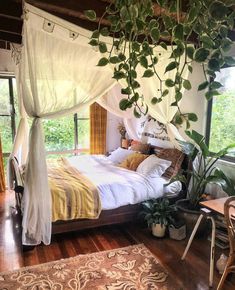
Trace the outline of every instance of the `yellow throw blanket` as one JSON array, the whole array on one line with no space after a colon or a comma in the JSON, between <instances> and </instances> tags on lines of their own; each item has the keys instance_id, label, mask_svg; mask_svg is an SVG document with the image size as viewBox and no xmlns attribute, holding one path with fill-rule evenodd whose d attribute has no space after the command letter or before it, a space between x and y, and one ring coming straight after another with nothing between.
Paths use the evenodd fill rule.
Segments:
<instances>
[{"instance_id":1,"label":"yellow throw blanket","mask_svg":"<svg viewBox=\"0 0 235 290\"><path fill-rule=\"evenodd\" d=\"M98 189L84 176L77 170L70 165L66 159L63 158L59 160L52 160L48 161L48 176L49 184L51 192L52 200L52 221L63 220L69 220L73 219L86 218L93 219L98 218L101 211L101 204L99 196Z\"/></svg>"}]
</instances>

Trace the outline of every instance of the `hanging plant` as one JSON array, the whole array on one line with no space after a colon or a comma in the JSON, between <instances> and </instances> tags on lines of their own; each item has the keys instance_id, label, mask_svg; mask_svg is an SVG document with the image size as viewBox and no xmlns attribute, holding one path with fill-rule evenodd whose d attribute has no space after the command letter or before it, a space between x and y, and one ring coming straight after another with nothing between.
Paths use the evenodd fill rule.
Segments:
<instances>
[{"instance_id":1,"label":"hanging plant","mask_svg":"<svg viewBox=\"0 0 235 290\"><path fill-rule=\"evenodd\" d=\"M134 106L134 116L139 117L147 112L147 108L143 108L143 98L138 91L139 86L138 77L149 78L156 76L159 81L159 87L152 99L152 104L156 104L162 101L169 93L169 88L174 88L175 100L171 105L178 107L178 113L175 120L178 125L186 121L188 129L191 121L197 121L197 116L193 113L182 114L180 108L179 103L183 96L182 89L191 90L191 84L189 80L184 78L186 70L193 74L192 61L202 65L205 78L204 82L199 85L198 91L205 90L205 96L208 101L214 96L219 94L218 89L223 85L215 80L216 73L224 65L230 66L235 65L235 60L231 57L225 55L232 45L232 41L229 37L229 30L233 29L235 16L234 7L234 0L217 1L213 0L189 0L186 6L185 1L159 0L116 0L108 5L104 14L99 20L98 28L92 34L89 44L105 55L99 59L97 66L104 66L113 63L113 78L117 80L125 80L127 85L122 90L122 94L127 96L121 100L119 105L121 110L125 110ZM171 52L170 57L164 71L173 73L173 78L164 78L158 74L158 68L160 57L155 54L158 47ZM94 10L89 10L84 13L92 21L96 21L96 14ZM103 41L103 37L112 36L111 48ZM109 20L110 26L102 27L101 23L104 19ZM138 66L145 68L142 76L138 75Z\"/></svg>"}]
</instances>

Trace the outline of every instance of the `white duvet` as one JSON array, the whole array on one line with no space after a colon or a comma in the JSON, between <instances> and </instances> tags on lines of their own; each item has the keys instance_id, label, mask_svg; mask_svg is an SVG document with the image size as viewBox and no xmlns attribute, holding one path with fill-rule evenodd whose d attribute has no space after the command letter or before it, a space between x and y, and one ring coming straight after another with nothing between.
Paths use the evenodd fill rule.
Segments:
<instances>
[{"instance_id":1,"label":"white duvet","mask_svg":"<svg viewBox=\"0 0 235 290\"><path fill-rule=\"evenodd\" d=\"M83 155L81 156L74 156L67 159L71 165L77 169L94 183L99 190L102 207L103 210L108 210L117 208L126 205L139 203L146 200L160 197L167 193L167 195L176 194L181 190L181 182L175 182L166 187L162 186L169 181L163 177L154 178L148 177L137 172L121 168L115 165L106 157L102 155Z\"/></svg>"}]
</instances>

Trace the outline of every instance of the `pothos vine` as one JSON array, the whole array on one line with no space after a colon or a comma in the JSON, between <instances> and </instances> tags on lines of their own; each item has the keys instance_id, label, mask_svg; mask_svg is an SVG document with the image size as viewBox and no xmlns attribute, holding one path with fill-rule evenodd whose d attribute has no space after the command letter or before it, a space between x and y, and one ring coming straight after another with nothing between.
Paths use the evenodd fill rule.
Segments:
<instances>
[{"instance_id":1,"label":"pothos vine","mask_svg":"<svg viewBox=\"0 0 235 290\"><path fill-rule=\"evenodd\" d=\"M187 69L193 75L193 62L202 64L205 81L198 86L198 91L205 90L205 96L207 100L218 94L222 84L215 80L216 74L224 65L231 66L235 65L235 60L226 54L230 49L232 41L229 37L229 31L234 28L235 13L234 8L235 0L216 1L210 0L187 1L175 0L115 0L108 4L104 13L99 19L97 30L93 31L89 44L99 50L103 55L98 62L97 66L113 65L113 78L119 81L124 80L127 86L122 89L122 94L127 96L120 101L120 109L125 110L134 106L134 114L137 118L149 111L143 101L143 97L138 90L139 86L138 77L149 78L156 76L159 82L159 87L151 101L153 105L159 103L169 94L169 88L174 88L175 100L171 105L178 107L178 113L175 118L176 124L181 124L186 120L186 127L190 128L190 121L197 121L196 113L181 113L180 102L183 97L183 90L191 90L191 82L183 77ZM159 75L158 68L160 57L155 54L158 47L170 52L169 62L165 67L164 71L173 73L173 78L165 78ZM91 21L96 21L96 11L88 10L84 13ZM103 39L109 36L113 37L110 48ZM145 70L142 76L138 76L138 66L142 66ZM103 27L104 20L108 25Z\"/></svg>"}]
</instances>

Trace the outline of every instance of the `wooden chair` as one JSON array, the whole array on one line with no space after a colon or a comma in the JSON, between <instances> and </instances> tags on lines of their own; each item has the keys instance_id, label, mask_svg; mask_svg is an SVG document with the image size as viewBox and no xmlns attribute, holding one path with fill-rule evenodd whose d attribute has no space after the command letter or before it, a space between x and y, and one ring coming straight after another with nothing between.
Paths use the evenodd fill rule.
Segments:
<instances>
[{"instance_id":1,"label":"wooden chair","mask_svg":"<svg viewBox=\"0 0 235 290\"><path fill-rule=\"evenodd\" d=\"M229 242L230 244L230 248L228 261L220 281L218 285L217 290L221 290L223 289L223 285L228 274L232 272L235 273L235 197L231 197L226 200L224 207L224 214L227 226Z\"/></svg>"}]
</instances>

